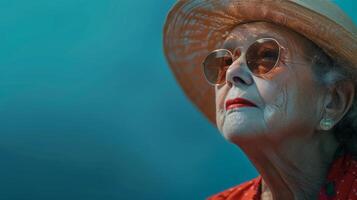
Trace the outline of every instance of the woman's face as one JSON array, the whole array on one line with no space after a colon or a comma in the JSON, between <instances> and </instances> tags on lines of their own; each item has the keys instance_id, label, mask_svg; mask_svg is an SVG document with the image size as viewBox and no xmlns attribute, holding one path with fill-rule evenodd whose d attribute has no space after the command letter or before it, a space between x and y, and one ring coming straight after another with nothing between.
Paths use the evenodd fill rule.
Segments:
<instances>
[{"instance_id":1,"label":"woman's face","mask_svg":"<svg viewBox=\"0 0 357 200\"><path fill-rule=\"evenodd\" d=\"M230 34L225 41L222 48L231 50L238 49L237 54L240 55L226 71L226 83L215 87L216 103L216 116L217 126L225 138L233 142L239 142L239 140L250 139L260 137L268 139L283 139L286 137L294 137L298 134L305 134L298 137L310 136L321 120L323 104L324 90L322 86L317 83L311 67L311 57L307 51L310 41L295 33L289 30L273 24L262 22L255 22L237 26ZM245 58L245 53L249 46L257 40L262 38L273 38L277 40L282 47L279 61L276 67L268 74L258 77L254 75L248 68ZM251 101L256 106L247 106L232 108L226 108L227 101L237 98L242 98Z\"/></svg>"}]
</instances>

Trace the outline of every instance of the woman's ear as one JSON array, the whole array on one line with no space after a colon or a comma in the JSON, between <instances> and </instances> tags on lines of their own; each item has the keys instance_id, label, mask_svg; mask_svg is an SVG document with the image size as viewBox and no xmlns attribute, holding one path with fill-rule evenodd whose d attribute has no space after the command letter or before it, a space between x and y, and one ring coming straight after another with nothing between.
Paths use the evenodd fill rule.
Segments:
<instances>
[{"instance_id":1,"label":"woman's ear","mask_svg":"<svg viewBox=\"0 0 357 200\"><path fill-rule=\"evenodd\" d=\"M354 85L352 81L339 81L341 82L337 82L334 86L329 87L327 97L325 100L324 105L325 105L323 118L320 120L322 120L320 124L323 130L327 129L329 130L330 129L341 120L348 111L350 108L353 102L355 93L355 89ZM327 125L324 127L322 126Z\"/></svg>"}]
</instances>

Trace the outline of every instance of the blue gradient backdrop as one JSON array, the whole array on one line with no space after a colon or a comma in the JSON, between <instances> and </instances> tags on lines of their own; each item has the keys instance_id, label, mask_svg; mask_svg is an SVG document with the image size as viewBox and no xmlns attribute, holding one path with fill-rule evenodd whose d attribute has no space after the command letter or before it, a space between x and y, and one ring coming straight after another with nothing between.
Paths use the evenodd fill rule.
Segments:
<instances>
[{"instance_id":1,"label":"blue gradient backdrop","mask_svg":"<svg viewBox=\"0 0 357 200\"><path fill-rule=\"evenodd\" d=\"M217 131L194 107L185 97L168 68L162 52L162 29L166 14L175 1L152 0L148 1L100 0L37 0L33 1L21 0L1 0L0 5L0 91L0 199L60 200L83 199L163 199L167 200L200 199L254 177L258 174L239 149L224 140ZM351 0L337 1L357 22L356 8L357 3Z\"/></svg>"}]
</instances>

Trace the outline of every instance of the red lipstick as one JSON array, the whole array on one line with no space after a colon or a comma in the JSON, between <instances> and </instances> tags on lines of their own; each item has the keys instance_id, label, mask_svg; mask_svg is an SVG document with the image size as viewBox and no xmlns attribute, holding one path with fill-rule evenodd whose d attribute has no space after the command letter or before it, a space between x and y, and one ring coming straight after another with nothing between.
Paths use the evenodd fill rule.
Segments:
<instances>
[{"instance_id":1,"label":"red lipstick","mask_svg":"<svg viewBox=\"0 0 357 200\"><path fill-rule=\"evenodd\" d=\"M226 101L226 110L229 110L234 108L245 107L258 107L255 104L245 99L241 98L234 98L236 99L231 99Z\"/></svg>"}]
</instances>

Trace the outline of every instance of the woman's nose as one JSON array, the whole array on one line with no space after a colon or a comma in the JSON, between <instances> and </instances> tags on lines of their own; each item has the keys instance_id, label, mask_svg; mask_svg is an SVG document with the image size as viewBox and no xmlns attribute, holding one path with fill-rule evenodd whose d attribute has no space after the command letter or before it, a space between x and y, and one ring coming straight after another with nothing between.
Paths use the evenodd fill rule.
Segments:
<instances>
[{"instance_id":1,"label":"woman's nose","mask_svg":"<svg viewBox=\"0 0 357 200\"><path fill-rule=\"evenodd\" d=\"M244 59L241 57L240 57L232 63L232 64L228 69L226 73L226 78L227 84L229 87L233 87L233 85L237 87L242 87L251 85L253 83L253 79L248 67L245 63L245 59Z\"/></svg>"}]
</instances>

